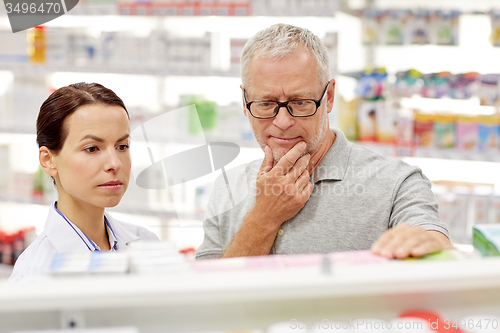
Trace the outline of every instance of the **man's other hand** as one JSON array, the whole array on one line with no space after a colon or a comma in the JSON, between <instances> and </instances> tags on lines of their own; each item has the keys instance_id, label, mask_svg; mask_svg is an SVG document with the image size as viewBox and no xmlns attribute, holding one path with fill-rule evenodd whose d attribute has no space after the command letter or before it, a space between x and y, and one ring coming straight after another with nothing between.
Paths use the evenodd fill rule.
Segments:
<instances>
[{"instance_id":1,"label":"man's other hand","mask_svg":"<svg viewBox=\"0 0 500 333\"><path fill-rule=\"evenodd\" d=\"M385 231L371 247L372 252L390 259L402 259L410 257L419 257L446 249L453 248L451 243L447 237L438 231L428 231L418 226L413 227L404 223L401 223L395 227Z\"/></svg>"}]
</instances>

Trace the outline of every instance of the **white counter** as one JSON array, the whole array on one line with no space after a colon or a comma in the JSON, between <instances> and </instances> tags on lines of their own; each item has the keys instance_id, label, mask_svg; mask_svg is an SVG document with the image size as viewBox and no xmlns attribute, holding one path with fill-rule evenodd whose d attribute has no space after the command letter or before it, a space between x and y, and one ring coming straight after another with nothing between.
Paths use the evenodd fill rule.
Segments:
<instances>
[{"instance_id":1,"label":"white counter","mask_svg":"<svg viewBox=\"0 0 500 333\"><path fill-rule=\"evenodd\" d=\"M186 272L177 274L145 276L133 275L61 278L18 284L0 283L0 332L24 329L59 328L62 311L78 311L85 319L86 327L137 326L140 332L169 332L250 329L266 328L271 323L296 319L300 321L320 321L325 319L343 322L363 318L394 319L401 311L413 309L425 309L437 311L445 318L452 320L475 314L500 314L500 259L490 258L481 260L434 262L414 261L352 266L344 265L333 267L333 274L323 274L319 267L216 271L212 272Z\"/></svg>"}]
</instances>

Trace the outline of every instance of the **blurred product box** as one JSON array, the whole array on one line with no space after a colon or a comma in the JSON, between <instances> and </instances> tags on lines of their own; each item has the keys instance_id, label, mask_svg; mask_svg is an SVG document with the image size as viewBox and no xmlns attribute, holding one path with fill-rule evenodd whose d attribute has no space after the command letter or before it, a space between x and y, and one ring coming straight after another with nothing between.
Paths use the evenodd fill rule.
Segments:
<instances>
[{"instance_id":1,"label":"blurred product box","mask_svg":"<svg viewBox=\"0 0 500 333\"><path fill-rule=\"evenodd\" d=\"M33 242L36 237L35 227L27 227L29 228L24 228L15 232L5 232L0 230L0 264L9 265L14 265L17 259L22 252Z\"/></svg>"},{"instance_id":2,"label":"blurred product box","mask_svg":"<svg viewBox=\"0 0 500 333\"><path fill-rule=\"evenodd\" d=\"M439 217L441 221L447 224L452 241L458 243L470 243L473 235L473 227L478 224L483 225L500 223L500 196L494 195L492 184L469 184L449 182L445 185L438 181L432 188L437 198L439 206Z\"/></svg>"},{"instance_id":3,"label":"blurred product box","mask_svg":"<svg viewBox=\"0 0 500 333\"><path fill-rule=\"evenodd\" d=\"M478 148L481 152L498 153L500 145L500 115L492 115L488 116L479 116L478 133Z\"/></svg>"},{"instance_id":4,"label":"blurred product box","mask_svg":"<svg viewBox=\"0 0 500 333\"><path fill-rule=\"evenodd\" d=\"M390 90L392 97L411 97L415 94L420 93L420 88L423 83L422 77L422 73L413 69L406 71L401 71L396 73L396 82L391 86Z\"/></svg>"},{"instance_id":5,"label":"blurred product box","mask_svg":"<svg viewBox=\"0 0 500 333\"><path fill-rule=\"evenodd\" d=\"M472 227L473 223L471 211L471 194L463 191L455 191L455 197L452 208L453 212L452 220L449 223L453 235L452 239L457 239L458 241L462 241L469 244L472 234Z\"/></svg>"},{"instance_id":6,"label":"blurred product box","mask_svg":"<svg viewBox=\"0 0 500 333\"><path fill-rule=\"evenodd\" d=\"M385 103L380 103L378 110L377 108L376 123L376 141L379 142L391 143L395 142L397 134L398 112L401 107L398 99L390 99L385 101Z\"/></svg>"},{"instance_id":7,"label":"blurred product box","mask_svg":"<svg viewBox=\"0 0 500 333\"><path fill-rule=\"evenodd\" d=\"M230 72L236 75L240 75L240 60L241 56L244 46L248 40L249 39L231 39L230 42Z\"/></svg>"},{"instance_id":8,"label":"blurred product box","mask_svg":"<svg viewBox=\"0 0 500 333\"><path fill-rule=\"evenodd\" d=\"M475 225L473 231L473 244L474 248L480 252L483 257L494 256L500 256L500 225L496 224L490 224L484 225Z\"/></svg>"},{"instance_id":9,"label":"blurred product box","mask_svg":"<svg viewBox=\"0 0 500 333\"><path fill-rule=\"evenodd\" d=\"M359 105L358 112L358 117L359 141L376 141L377 125L377 116L380 111L385 107L385 101L381 100L369 101L371 100L362 100Z\"/></svg>"},{"instance_id":10,"label":"blurred product box","mask_svg":"<svg viewBox=\"0 0 500 333\"><path fill-rule=\"evenodd\" d=\"M252 15L257 16L334 16L338 8L338 0L331 0L327 1L317 0L275 0L271 1L267 0L251 0Z\"/></svg>"},{"instance_id":11,"label":"blurred product box","mask_svg":"<svg viewBox=\"0 0 500 333\"><path fill-rule=\"evenodd\" d=\"M490 12L491 23L492 33L491 31L490 41L493 46L500 46L500 10L496 9L495 9Z\"/></svg>"},{"instance_id":12,"label":"blurred product box","mask_svg":"<svg viewBox=\"0 0 500 333\"><path fill-rule=\"evenodd\" d=\"M455 195L447 191L442 192L437 194L435 186L433 189L436 195L438 201L439 207L439 220L447 225L453 240L457 234L461 234L460 228L458 228L457 224L453 223L454 212L453 207L455 199Z\"/></svg>"},{"instance_id":13,"label":"blurred product box","mask_svg":"<svg viewBox=\"0 0 500 333\"><path fill-rule=\"evenodd\" d=\"M461 115L457 117L456 128L456 148L462 150L469 151L473 151L477 149L478 145L478 121L476 116Z\"/></svg>"},{"instance_id":14,"label":"blurred product box","mask_svg":"<svg viewBox=\"0 0 500 333\"><path fill-rule=\"evenodd\" d=\"M391 10L382 12L380 17L381 21L381 38L380 40L381 44L390 45L401 45L405 43L406 25L405 27L406 20L405 18L407 14L407 10Z\"/></svg>"},{"instance_id":15,"label":"blurred product box","mask_svg":"<svg viewBox=\"0 0 500 333\"><path fill-rule=\"evenodd\" d=\"M424 97L431 98L441 98L445 96L449 95L450 87L450 79L452 75L450 72L445 71L443 72L426 74L422 75L423 83L420 94Z\"/></svg>"},{"instance_id":16,"label":"blurred product box","mask_svg":"<svg viewBox=\"0 0 500 333\"><path fill-rule=\"evenodd\" d=\"M469 99L472 97L477 95L481 75L476 72L467 72L469 73L451 75L449 78L449 87L448 96L453 99Z\"/></svg>"},{"instance_id":17,"label":"blurred product box","mask_svg":"<svg viewBox=\"0 0 500 333\"><path fill-rule=\"evenodd\" d=\"M500 74L486 74L481 76L479 80L479 85L478 89L477 94L480 100L480 105L485 105L494 106L499 101L500 97L499 83L500 79Z\"/></svg>"},{"instance_id":18,"label":"blurred product box","mask_svg":"<svg viewBox=\"0 0 500 333\"><path fill-rule=\"evenodd\" d=\"M429 147L427 148L433 147L434 125L434 119L435 119L434 115L430 114L416 113L414 121L414 134L415 142L418 146L425 147Z\"/></svg>"},{"instance_id":19,"label":"blurred product box","mask_svg":"<svg viewBox=\"0 0 500 333\"><path fill-rule=\"evenodd\" d=\"M491 214L491 210L492 196L490 195L484 195L476 194L474 197L474 224L487 224L492 222Z\"/></svg>"},{"instance_id":20,"label":"blurred product box","mask_svg":"<svg viewBox=\"0 0 500 333\"><path fill-rule=\"evenodd\" d=\"M359 15L361 19L362 23L362 40L364 45L374 45L379 44L380 35L379 30L380 13L376 10L372 9L367 9L369 10L360 11Z\"/></svg>"},{"instance_id":21,"label":"blurred product box","mask_svg":"<svg viewBox=\"0 0 500 333\"><path fill-rule=\"evenodd\" d=\"M374 9L367 9L359 12L358 15L362 20L363 42L366 46L375 44L388 45L419 44L458 45L459 35L459 18L461 13L458 11L446 11L412 10L392 9L388 10Z\"/></svg>"},{"instance_id":22,"label":"blurred product box","mask_svg":"<svg viewBox=\"0 0 500 333\"><path fill-rule=\"evenodd\" d=\"M455 126L456 116L452 115L435 115L434 118L433 131L434 147L442 149L447 149L455 147Z\"/></svg>"},{"instance_id":23,"label":"blurred product box","mask_svg":"<svg viewBox=\"0 0 500 333\"><path fill-rule=\"evenodd\" d=\"M234 102L226 106L218 106L217 119L216 123L217 125L216 133L216 137L221 139L223 141L234 142L238 142L244 138L241 137L242 129L241 131L242 125L240 121L241 120L242 108L243 106L239 103Z\"/></svg>"},{"instance_id":24,"label":"blurred product box","mask_svg":"<svg viewBox=\"0 0 500 333\"><path fill-rule=\"evenodd\" d=\"M348 140L353 141L358 140L358 117L357 112L360 101L359 99L354 99L350 101L346 101L342 96L337 100L338 106L338 125Z\"/></svg>"},{"instance_id":25,"label":"blurred product box","mask_svg":"<svg viewBox=\"0 0 500 333\"><path fill-rule=\"evenodd\" d=\"M427 10L410 10L407 17L407 36L410 44L416 44L421 45L430 44L431 40L432 29L431 24L432 17L431 16L431 12Z\"/></svg>"},{"instance_id":26,"label":"blurred product box","mask_svg":"<svg viewBox=\"0 0 500 333\"><path fill-rule=\"evenodd\" d=\"M47 29L43 26L37 26L28 30L27 34L28 40L28 59L30 63L37 64L46 62L46 35L45 30Z\"/></svg>"},{"instance_id":27,"label":"blurred product box","mask_svg":"<svg viewBox=\"0 0 500 333\"><path fill-rule=\"evenodd\" d=\"M459 20L460 12L456 11L451 11L447 12L443 11L436 11L434 18L435 40L435 44L440 45L458 45L459 31Z\"/></svg>"},{"instance_id":28,"label":"blurred product box","mask_svg":"<svg viewBox=\"0 0 500 333\"><path fill-rule=\"evenodd\" d=\"M403 146L410 147L413 145L414 129L414 114L413 110L405 108L400 108L398 111L397 123L396 136L396 142L398 146Z\"/></svg>"},{"instance_id":29,"label":"blurred product box","mask_svg":"<svg viewBox=\"0 0 500 333\"><path fill-rule=\"evenodd\" d=\"M492 209L492 213L491 217L492 219L492 223L500 223L500 196L496 195L494 196L492 196L491 203Z\"/></svg>"},{"instance_id":30,"label":"blurred product box","mask_svg":"<svg viewBox=\"0 0 500 333\"><path fill-rule=\"evenodd\" d=\"M46 51L45 62L50 65L65 66L68 62L68 36L67 38L68 28L46 27L45 33L46 35Z\"/></svg>"}]
</instances>

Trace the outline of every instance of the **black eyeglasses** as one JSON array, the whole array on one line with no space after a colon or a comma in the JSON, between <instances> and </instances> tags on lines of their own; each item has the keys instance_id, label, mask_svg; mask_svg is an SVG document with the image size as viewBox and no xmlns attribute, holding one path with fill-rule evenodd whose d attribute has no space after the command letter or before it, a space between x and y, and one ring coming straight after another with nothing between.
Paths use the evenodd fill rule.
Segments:
<instances>
[{"instance_id":1,"label":"black eyeglasses","mask_svg":"<svg viewBox=\"0 0 500 333\"><path fill-rule=\"evenodd\" d=\"M246 107L252 116L259 119L267 119L276 117L281 107L285 107L290 115L294 117L308 117L312 116L316 113L326 94L329 83L328 82L322 95L321 99L317 100L309 99L301 99L283 102L264 100L259 100L248 102L246 99L246 92L244 89L244 99Z\"/></svg>"}]
</instances>

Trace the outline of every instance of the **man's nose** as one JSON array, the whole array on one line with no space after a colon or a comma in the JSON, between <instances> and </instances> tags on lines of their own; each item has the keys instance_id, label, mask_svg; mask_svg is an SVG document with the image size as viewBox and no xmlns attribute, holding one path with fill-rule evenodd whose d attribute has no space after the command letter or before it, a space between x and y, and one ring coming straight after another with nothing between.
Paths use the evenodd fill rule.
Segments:
<instances>
[{"instance_id":1,"label":"man's nose","mask_svg":"<svg viewBox=\"0 0 500 333\"><path fill-rule=\"evenodd\" d=\"M281 129L286 129L290 127L294 124L295 120L294 117L289 114L288 110L285 106L281 106L278 111L277 115L274 119L273 124Z\"/></svg>"}]
</instances>

